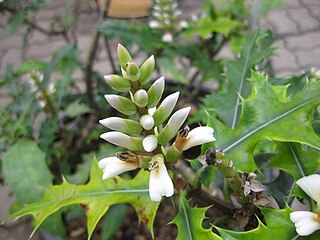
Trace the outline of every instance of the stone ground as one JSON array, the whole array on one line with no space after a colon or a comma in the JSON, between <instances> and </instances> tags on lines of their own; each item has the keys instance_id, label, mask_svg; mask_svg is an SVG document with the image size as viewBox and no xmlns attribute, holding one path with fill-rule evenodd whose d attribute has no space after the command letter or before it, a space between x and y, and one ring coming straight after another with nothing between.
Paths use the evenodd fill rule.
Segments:
<instances>
[{"instance_id":1,"label":"stone ground","mask_svg":"<svg viewBox=\"0 0 320 240\"><path fill-rule=\"evenodd\" d=\"M271 65L276 76L283 76L300 73L314 67L320 70L320 0L284 0L284 5L280 8L268 12L258 24L264 28L270 28L279 38L275 45L278 49L275 54L271 59ZM51 54L65 44L63 37L47 37L46 35L36 32L29 36L29 46L22 54L22 38L26 31L26 28L12 36L8 36L5 31L7 16L0 16L0 17L0 77L3 75L8 64L17 67L25 60L29 59L50 60ZM80 11L77 17L80 24L77 27L75 32L81 53L81 60L85 60L88 53L98 16L90 7L88 1L80 0ZM23 221L16 222L0 226L0 239L15 240L27 239L31 231L31 227ZM45 28L48 28L52 17L61 11L66 2L62 0L51 1L48 6L40 11L35 17L36 23ZM8 214L8 209L13 200L9 195L10 191L7 186L0 187L0 221L4 219ZM180 7L187 16L185 17L190 17L191 13L200 12L202 1L185 0L180 2ZM111 70L107 56L103 49L95 60L94 69L105 73ZM49 237L40 237L40 233L31 239L53 239ZM231 56L227 48L221 53L226 57ZM112 50L117 45L113 45Z\"/></svg>"}]
</instances>

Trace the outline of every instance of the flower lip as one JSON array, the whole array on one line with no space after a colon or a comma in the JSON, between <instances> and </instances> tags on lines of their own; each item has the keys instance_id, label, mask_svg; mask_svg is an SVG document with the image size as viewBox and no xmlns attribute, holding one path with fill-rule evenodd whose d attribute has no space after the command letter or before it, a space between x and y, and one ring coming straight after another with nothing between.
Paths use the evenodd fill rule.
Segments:
<instances>
[{"instance_id":1,"label":"flower lip","mask_svg":"<svg viewBox=\"0 0 320 240\"><path fill-rule=\"evenodd\" d=\"M174 186L163 161L163 157L160 153L161 158L158 155L154 156L149 165L150 172L149 187L149 194L152 201L154 201L158 202L161 200L162 196L171 197L174 193Z\"/></svg>"},{"instance_id":2,"label":"flower lip","mask_svg":"<svg viewBox=\"0 0 320 240\"><path fill-rule=\"evenodd\" d=\"M319 204L320 204L320 175L316 174L312 174L314 175L307 176L300 179L296 182L299 187L315 201Z\"/></svg>"},{"instance_id":3,"label":"flower lip","mask_svg":"<svg viewBox=\"0 0 320 240\"><path fill-rule=\"evenodd\" d=\"M290 213L290 219L294 224L295 222L296 232L301 236L306 236L311 234L317 230L319 230L320 228L320 224L318 220L319 217L318 214L312 213L314 212L302 211L298 211Z\"/></svg>"},{"instance_id":4,"label":"flower lip","mask_svg":"<svg viewBox=\"0 0 320 240\"><path fill-rule=\"evenodd\" d=\"M108 157L100 160L98 163L99 168L103 170L103 174L102 179L105 180L116 176L127 171L130 171L135 169L139 167L139 163L137 159L132 159L125 161L118 159L120 158L114 157Z\"/></svg>"},{"instance_id":5,"label":"flower lip","mask_svg":"<svg viewBox=\"0 0 320 240\"><path fill-rule=\"evenodd\" d=\"M208 143L216 140L213 136L214 130L213 128L204 126L199 127L195 128L189 132L188 128L185 128L183 131L179 132L178 136L175 143L176 146L179 151L184 151L189 149L192 147L206 143Z\"/></svg>"}]
</instances>

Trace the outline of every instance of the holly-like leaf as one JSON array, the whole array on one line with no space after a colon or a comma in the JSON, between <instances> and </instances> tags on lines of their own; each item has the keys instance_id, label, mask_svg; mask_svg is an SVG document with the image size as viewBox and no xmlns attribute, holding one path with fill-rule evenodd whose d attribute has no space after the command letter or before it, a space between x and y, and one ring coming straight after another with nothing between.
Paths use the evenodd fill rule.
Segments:
<instances>
[{"instance_id":1,"label":"holly-like leaf","mask_svg":"<svg viewBox=\"0 0 320 240\"><path fill-rule=\"evenodd\" d=\"M204 229L202 226L202 222L205 218L205 213L209 208L191 208L187 200L182 193L179 200L179 211L175 218L173 219L172 223L176 224L178 228L178 234L176 240L186 240L205 239L216 240L214 239L220 240L220 237L213 233L211 229Z\"/></svg>"},{"instance_id":2,"label":"holly-like leaf","mask_svg":"<svg viewBox=\"0 0 320 240\"><path fill-rule=\"evenodd\" d=\"M254 240L263 238L264 239L271 239L284 240L293 239L297 234L294 225L289 219L290 212L292 212L290 208L282 209L275 209L265 208L267 209L262 208L261 210L264 216L266 221L266 225L259 221L258 227L252 230L245 232L238 232L215 227L221 235L223 239L234 240Z\"/></svg>"},{"instance_id":3,"label":"holly-like leaf","mask_svg":"<svg viewBox=\"0 0 320 240\"><path fill-rule=\"evenodd\" d=\"M149 197L148 183L149 173L146 171L140 171L138 175L132 180L125 180L119 177L112 178L107 180L102 180L102 172L98 167L97 161L93 159L93 163L90 176L90 181L85 185L74 185L64 180L62 184L49 187L41 201L32 203L27 205L17 212L11 215L6 221L18 218L27 215L31 215L35 218L34 225L35 225L33 233L37 230L42 222L50 215L63 207L75 204L79 204L84 208L87 218L88 239L90 239L93 231L101 217L106 213L111 205L121 203L130 203L136 210L140 221L146 223L153 235L152 227L154 219L159 203L151 201Z\"/></svg>"},{"instance_id":4,"label":"holly-like leaf","mask_svg":"<svg viewBox=\"0 0 320 240\"><path fill-rule=\"evenodd\" d=\"M238 126L234 129L229 128L216 119L209 119L209 125L211 124L216 131L216 147L226 152L229 158L233 160L236 166L241 171L252 172L257 168L253 159L253 151L257 143L264 140L270 140L282 142L295 142L308 145L318 150L320 149L320 137L316 135L312 126L311 115L312 111L320 102L320 82L307 82L304 87L300 92L300 95L296 94L294 99L283 100L283 94L278 91L276 86L271 86L263 76L252 71L251 80L253 88L250 96L246 99L242 99L242 112ZM277 95L281 94L281 98Z\"/></svg>"},{"instance_id":5,"label":"holly-like leaf","mask_svg":"<svg viewBox=\"0 0 320 240\"><path fill-rule=\"evenodd\" d=\"M320 151L312 150L305 148L299 144L293 143L287 142L289 143L278 143L279 152L266 167L273 167L281 169L287 172L294 177L295 181L302 177L312 174L316 172L320 166Z\"/></svg>"},{"instance_id":6,"label":"holly-like leaf","mask_svg":"<svg viewBox=\"0 0 320 240\"><path fill-rule=\"evenodd\" d=\"M274 51L270 46L273 40L272 36L261 33L257 30L248 36L245 40L239 60L230 61L227 65L225 88L218 94L214 93L204 101L207 108L212 108L222 121L228 126L232 128L236 127L238 123L241 110L241 98L245 98L250 94L251 88L250 82L246 80L250 75L250 69L256 64Z\"/></svg>"}]
</instances>

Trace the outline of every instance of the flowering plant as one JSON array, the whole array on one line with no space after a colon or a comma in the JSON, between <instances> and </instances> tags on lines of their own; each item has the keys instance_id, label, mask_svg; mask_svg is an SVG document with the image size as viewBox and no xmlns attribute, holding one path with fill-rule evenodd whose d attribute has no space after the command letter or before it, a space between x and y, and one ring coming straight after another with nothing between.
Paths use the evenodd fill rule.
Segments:
<instances>
[{"instance_id":1,"label":"flowering plant","mask_svg":"<svg viewBox=\"0 0 320 240\"><path fill-rule=\"evenodd\" d=\"M212 3L206 5L206 13L198 15L187 26L181 19L173 0L157 0L149 24L130 25L103 19L105 11L101 11L101 23L93 37L92 48L85 63L81 61L76 40L69 31L73 18L62 14L50 34L62 34L69 43L53 54L51 61L29 60L16 69L9 68L0 85L11 101L0 112L1 129L0 148L5 152L2 156L0 181L9 185L16 198L12 213L5 221L14 220L27 215L33 215L34 234L39 228L48 230L63 237L108 239L120 229L115 238L132 238L132 229L148 238L193 239L319 239L319 210L320 122L320 77L317 69L286 78L275 78L265 61L274 51L271 45L274 38L271 34L260 31L246 32L248 9L244 7L245 1L234 0L232 4L222 4L219 12ZM103 33L107 37L117 37L128 46L134 43L135 48L153 55L139 65L124 46L118 45L117 54L120 67L103 77L93 68L99 38ZM0 10L12 14L12 22L20 21L43 32L47 31L27 17L37 8L30 3L44 1L36 0L26 3L0 2ZM223 60L217 55L225 43L230 43L238 57L233 60ZM76 70L83 70L84 85L79 83ZM72 219L82 220L76 222L78 236L72 230ZM157 73L161 72L173 78L171 82ZM213 80L214 86L203 87L207 80Z\"/></svg>"}]
</instances>

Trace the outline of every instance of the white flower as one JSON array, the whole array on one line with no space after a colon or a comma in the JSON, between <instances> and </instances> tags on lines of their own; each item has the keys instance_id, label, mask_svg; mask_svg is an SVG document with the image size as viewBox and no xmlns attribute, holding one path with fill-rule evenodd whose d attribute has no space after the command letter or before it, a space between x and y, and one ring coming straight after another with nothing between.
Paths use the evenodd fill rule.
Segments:
<instances>
[{"instance_id":1,"label":"white flower","mask_svg":"<svg viewBox=\"0 0 320 240\"><path fill-rule=\"evenodd\" d=\"M124 172L136 169L137 167L138 169L138 161L133 160L135 159L123 161L119 159L116 157L106 157L108 158L103 158L103 159L99 161L98 166L99 164L99 168L103 170L103 175L102 179L105 180L116 176Z\"/></svg>"},{"instance_id":2,"label":"white flower","mask_svg":"<svg viewBox=\"0 0 320 240\"><path fill-rule=\"evenodd\" d=\"M159 22L155 20L151 20L149 23L149 27L152 28L158 28L160 26Z\"/></svg>"},{"instance_id":3,"label":"white flower","mask_svg":"<svg viewBox=\"0 0 320 240\"><path fill-rule=\"evenodd\" d=\"M101 138L115 145L134 151L139 151L143 150L142 143L142 139L137 137L132 137L123 133L115 131L111 131L100 135L100 139Z\"/></svg>"},{"instance_id":4,"label":"white flower","mask_svg":"<svg viewBox=\"0 0 320 240\"><path fill-rule=\"evenodd\" d=\"M173 41L173 37L171 33L167 32L162 36L162 41L165 42L172 42Z\"/></svg>"},{"instance_id":5,"label":"white flower","mask_svg":"<svg viewBox=\"0 0 320 240\"><path fill-rule=\"evenodd\" d=\"M302 178L297 181L297 185L309 196L315 201L319 204L320 204L320 175L316 174L315 174L305 177Z\"/></svg>"},{"instance_id":6,"label":"white flower","mask_svg":"<svg viewBox=\"0 0 320 240\"><path fill-rule=\"evenodd\" d=\"M199 127L195 128L189 132L185 129L180 132L178 137L175 143L176 146L179 151L184 151L189 149L192 147L206 143L208 143L217 140L213 137L214 129L210 127L202 126L203 127Z\"/></svg>"},{"instance_id":7,"label":"white flower","mask_svg":"<svg viewBox=\"0 0 320 240\"><path fill-rule=\"evenodd\" d=\"M319 215L315 213L306 211L295 211L290 214L290 219L294 224L295 222L296 232L301 236L306 236L311 234L317 230L319 230L320 228L320 222Z\"/></svg>"},{"instance_id":8,"label":"white flower","mask_svg":"<svg viewBox=\"0 0 320 240\"><path fill-rule=\"evenodd\" d=\"M295 225L297 233L301 236L306 236L311 234L315 231L320 229L320 214L312 213L314 212L302 211L298 211L290 213L290 219ZM320 175L316 174L314 174L309 176L305 177L302 178L297 181L297 185L308 195L315 201L317 202L317 203L319 207L320 201Z\"/></svg>"},{"instance_id":9,"label":"white flower","mask_svg":"<svg viewBox=\"0 0 320 240\"><path fill-rule=\"evenodd\" d=\"M150 199L153 201L159 202L161 200L162 196L171 197L174 193L174 187L171 179L168 173L162 158L157 155L153 158L155 159L150 162L149 168L150 172L149 187L149 191Z\"/></svg>"},{"instance_id":10,"label":"white flower","mask_svg":"<svg viewBox=\"0 0 320 240\"><path fill-rule=\"evenodd\" d=\"M146 136L143 140L142 143L143 147L146 152L151 152L156 149L158 145L158 141L156 136L154 135L148 135L150 136Z\"/></svg>"}]
</instances>

